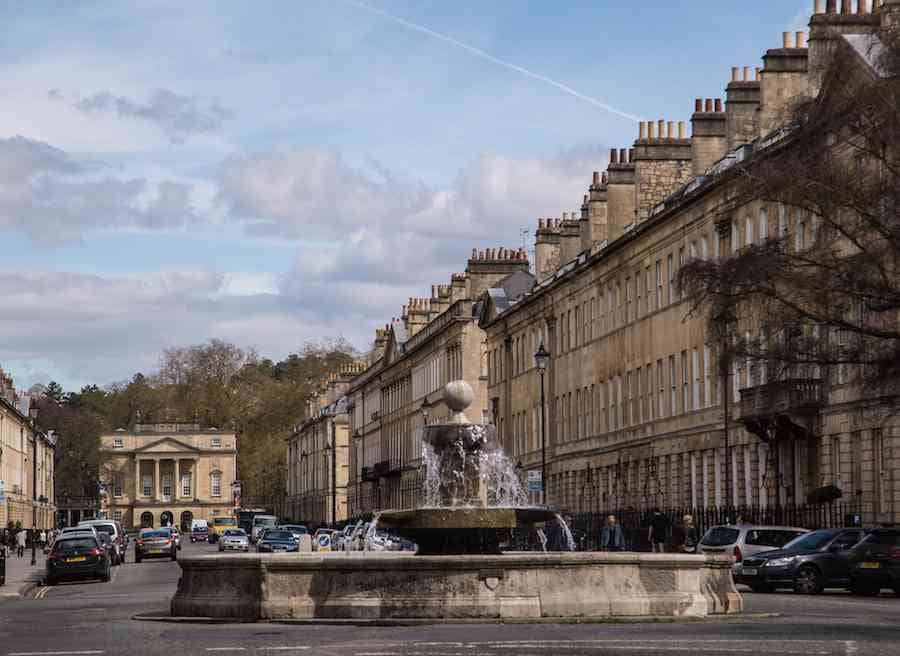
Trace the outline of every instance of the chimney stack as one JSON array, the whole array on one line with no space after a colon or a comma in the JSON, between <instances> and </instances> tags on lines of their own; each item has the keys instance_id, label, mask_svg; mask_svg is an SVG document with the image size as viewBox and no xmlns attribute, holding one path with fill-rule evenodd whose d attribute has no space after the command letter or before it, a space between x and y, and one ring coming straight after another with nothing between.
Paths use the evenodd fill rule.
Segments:
<instances>
[{"instance_id":1,"label":"chimney stack","mask_svg":"<svg viewBox=\"0 0 900 656\"><path fill-rule=\"evenodd\" d=\"M727 133L727 150L731 150L743 144L752 142L759 135L758 120L758 110L760 102L760 88L761 84L758 73L755 80L746 79L750 76L745 74L744 79L740 79L736 73L740 67L732 67L732 81L727 85L725 106Z\"/></svg>"},{"instance_id":2,"label":"chimney stack","mask_svg":"<svg viewBox=\"0 0 900 656\"><path fill-rule=\"evenodd\" d=\"M694 107L699 109L691 116L692 130L691 146L692 152L692 175L696 177L705 173L714 163L718 161L727 153L728 148L727 117L722 111L721 99L716 99L697 99Z\"/></svg>"}]
</instances>

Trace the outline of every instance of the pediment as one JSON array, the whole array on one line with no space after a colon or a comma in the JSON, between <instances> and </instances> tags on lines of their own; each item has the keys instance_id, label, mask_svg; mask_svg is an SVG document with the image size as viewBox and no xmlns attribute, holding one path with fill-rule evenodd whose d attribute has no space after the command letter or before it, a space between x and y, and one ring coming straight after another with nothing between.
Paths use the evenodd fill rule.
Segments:
<instances>
[{"instance_id":1,"label":"pediment","mask_svg":"<svg viewBox=\"0 0 900 656\"><path fill-rule=\"evenodd\" d=\"M186 443L171 437L165 437L135 449L135 452L174 453L178 453L187 451L196 453L200 450L195 446Z\"/></svg>"}]
</instances>

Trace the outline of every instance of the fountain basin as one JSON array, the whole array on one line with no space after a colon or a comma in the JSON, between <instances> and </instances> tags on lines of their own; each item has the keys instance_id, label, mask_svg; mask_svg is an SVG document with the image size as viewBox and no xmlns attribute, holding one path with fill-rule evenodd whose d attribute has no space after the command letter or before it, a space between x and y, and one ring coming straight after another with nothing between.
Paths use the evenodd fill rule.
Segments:
<instances>
[{"instance_id":1,"label":"fountain basin","mask_svg":"<svg viewBox=\"0 0 900 656\"><path fill-rule=\"evenodd\" d=\"M669 554L607 553L507 553L503 555L428 556L399 553L349 553L323 554L233 554L179 558L182 575L171 603L172 616L265 620L281 619L382 621L387 620L456 620L569 619L598 620L620 617L701 617L742 612L742 599L731 578L731 557Z\"/></svg>"},{"instance_id":2,"label":"fountain basin","mask_svg":"<svg viewBox=\"0 0 900 656\"><path fill-rule=\"evenodd\" d=\"M521 507L517 508L488 507L422 508L414 510L390 510L377 513L377 527L388 529L418 544L418 555L486 554L499 555L501 541L511 528L528 527L554 519L557 512L543 507Z\"/></svg>"}]
</instances>

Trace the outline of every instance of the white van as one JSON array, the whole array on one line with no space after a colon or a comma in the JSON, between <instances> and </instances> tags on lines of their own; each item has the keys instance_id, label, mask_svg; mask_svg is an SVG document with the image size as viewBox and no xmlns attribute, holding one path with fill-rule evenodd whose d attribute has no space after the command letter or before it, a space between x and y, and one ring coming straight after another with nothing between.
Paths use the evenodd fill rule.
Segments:
<instances>
[{"instance_id":1,"label":"white van","mask_svg":"<svg viewBox=\"0 0 900 656\"><path fill-rule=\"evenodd\" d=\"M257 542L261 533L266 530L271 528L275 528L277 524L277 517L273 515L255 515L252 520L251 540L254 544Z\"/></svg>"}]
</instances>

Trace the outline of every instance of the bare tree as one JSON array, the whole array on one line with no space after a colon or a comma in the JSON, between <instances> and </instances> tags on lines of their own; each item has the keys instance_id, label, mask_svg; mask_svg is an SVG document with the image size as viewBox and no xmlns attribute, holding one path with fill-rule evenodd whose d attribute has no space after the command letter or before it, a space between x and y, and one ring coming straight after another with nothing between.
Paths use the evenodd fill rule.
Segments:
<instances>
[{"instance_id":1,"label":"bare tree","mask_svg":"<svg viewBox=\"0 0 900 656\"><path fill-rule=\"evenodd\" d=\"M845 44L837 49L819 97L798 102L793 108L787 128L763 145L757 144L754 157L735 169L732 193L722 211L719 226L730 232L732 220L745 218L747 207L766 208L770 230L767 238L719 260L691 260L679 273L679 285L694 302L693 311L705 313L713 335L752 333L752 339L734 337L722 354L726 359L739 358L768 368L769 378L830 375L835 382L861 382L869 392L894 393L900 381L900 153L900 41L895 33L883 32L855 50Z\"/></svg>"}]
</instances>

